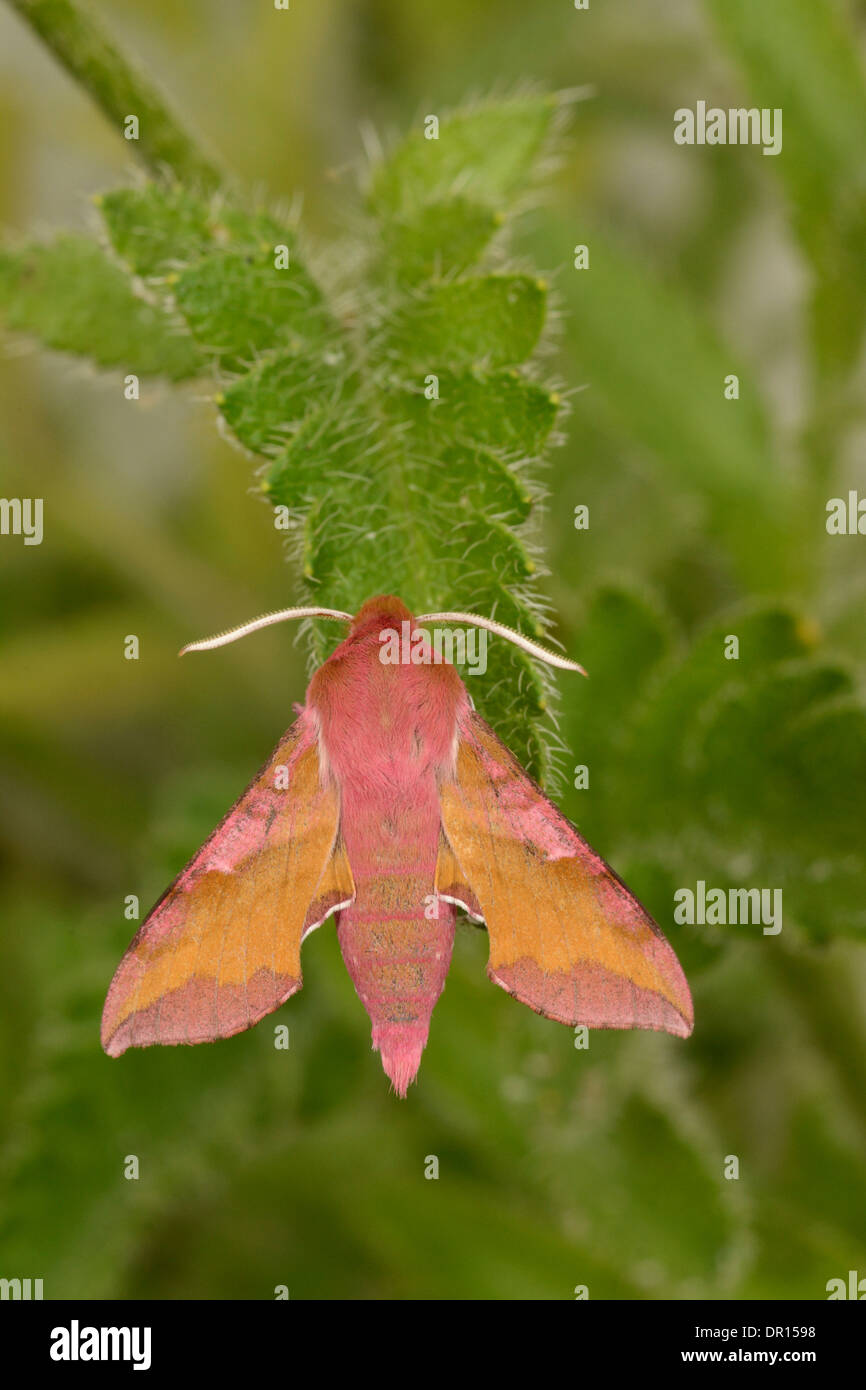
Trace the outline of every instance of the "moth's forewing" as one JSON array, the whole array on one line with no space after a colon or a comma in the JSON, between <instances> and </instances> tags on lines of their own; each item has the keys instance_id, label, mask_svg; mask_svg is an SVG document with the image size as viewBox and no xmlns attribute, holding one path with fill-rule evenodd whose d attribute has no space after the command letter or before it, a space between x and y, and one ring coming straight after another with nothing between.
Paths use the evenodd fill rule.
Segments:
<instances>
[{"instance_id":1,"label":"moth's forewing","mask_svg":"<svg viewBox=\"0 0 866 1390\"><path fill-rule=\"evenodd\" d=\"M289 729L262 770L149 915L123 957L109 989L102 1020L102 1046L114 1057L132 1046L210 1041L245 1030L301 988L300 946L303 935L353 895L351 876L339 838L339 797L334 785L322 785L315 734L303 716Z\"/></svg>"},{"instance_id":2,"label":"moth's forewing","mask_svg":"<svg viewBox=\"0 0 866 1390\"><path fill-rule=\"evenodd\" d=\"M450 848L447 870L452 898L461 901L460 875L466 892L480 908L489 933L489 976L509 993L552 1020L601 1028L649 1028L688 1037L694 1024L690 991L675 953L645 909L520 767L519 763L479 716L472 711L461 723L455 778L440 787L442 823Z\"/></svg>"}]
</instances>

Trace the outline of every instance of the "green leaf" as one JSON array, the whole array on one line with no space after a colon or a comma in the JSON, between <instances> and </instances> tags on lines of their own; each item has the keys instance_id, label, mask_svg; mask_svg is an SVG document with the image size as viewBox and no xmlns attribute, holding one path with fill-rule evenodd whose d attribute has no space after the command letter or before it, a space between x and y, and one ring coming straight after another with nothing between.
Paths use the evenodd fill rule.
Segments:
<instances>
[{"instance_id":1,"label":"green leaf","mask_svg":"<svg viewBox=\"0 0 866 1390\"><path fill-rule=\"evenodd\" d=\"M670 918L674 887L702 878L714 887L769 887L783 889L786 921L822 939L834 931L863 937L866 929L859 870L860 827L866 814L866 711L856 698L851 677L843 668L814 660L811 628L778 607L730 614L682 651L670 648L664 623L649 606L621 590L606 588L596 596L582 630L579 652L591 675L569 698L570 753L590 770L589 787L571 799L586 835L611 857L664 923ZM684 953L688 968L697 971L711 962L723 943L717 932L702 927L684 935ZM731 636L739 638L739 657L725 658ZM618 844L626 847L625 863L616 853Z\"/></svg>"},{"instance_id":2,"label":"green leaf","mask_svg":"<svg viewBox=\"0 0 866 1390\"><path fill-rule=\"evenodd\" d=\"M216 242L252 249L267 247L271 249L276 245L288 245L290 249L295 239L294 231L284 220L263 209L249 209L216 200L213 206L213 231Z\"/></svg>"},{"instance_id":3,"label":"green leaf","mask_svg":"<svg viewBox=\"0 0 866 1390\"><path fill-rule=\"evenodd\" d=\"M217 399L224 420L235 435L247 448L256 453L270 455L285 447L286 436L314 412L320 417L340 410L342 397L353 388L345 379L343 354L338 349L322 357L311 355L304 344L299 344L296 349L278 353L266 359L257 367L232 381Z\"/></svg>"},{"instance_id":4,"label":"green leaf","mask_svg":"<svg viewBox=\"0 0 866 1390\"><path fill-rule=\"evenodd\" d=\"M247 210L215 197L204 200L178 184L150 182L140 187L114 190L96 198L110 242L114 249L135 274L148 278L176 271L213 251L239 249L250 251L293 242L294 235L281 220L260 209Z\"/></svg>"},{"instance_id":5,"label":"green leaf","mask_svg":"<svg viewBox=\"0 0 866 1390\"><path fill-rule=\"evenodd\" d=\"M375 466L377 448L372 421L347 405L341 413L324 407L308 412L288 444L276 455L265 476L264 485L274 505L284 505L297 509L319 498L333 499L332 504L337 509L341 499L366 485ZM369 504L361 512L365 519Z\"/></svg>"},{"instance_id":6,"label":"green leaf","mask_svg":"<svg viewBox=\"0 0 866 1390\"><path fill-rule=\"evenodd\" d=\"M100 196L97 201L109 239L114 249L136 275L147 277L164 274L203 253L213 238L208 204L178 185L150 183L141 188L118 189Z\"/></svg>"},{"instance_id":7,"label":"green leaf","mask_svg":"<svg viewBox=\"0 0 866 1390\"><path fill-rule=\"evenodd\" d=\"M545 319L546 285L529 277L512 275L471 278L435 286L409 300L389 316L385 332L375 346L384 357L399 359L404 372L414 365L432 372L446 362L451 369L484 364L495 368L523 362L535 348Z\"/></svg>"},{"instance_id":8,"label":"green leaf","mask_svg":"<svg viewBox=\"0 0 866 1390\"><path fill-rule=\"evenodd\" d=\"M263 353L283 350L298 360L302 352L322 351L336 329L322 295L298 257L295 232L265 210L247 210L216 198L201 200L179 186L151 184L104 195L99 202L111 246L135 274L148 278L160 277L162 288L173 293L167 306L180 312L194 337L223 370L243 372ZM263 407L273 413L275 383L273 377L264 381ZM251 416L249 402L238 410L242 430L247 429ZM310 364L314 370L324 367L320 360ZM263 418L262 431L267 434L269 425ZM288 383L285 369L279 381Z\"/></svg>"},{"instance_id":9,"label":"green leaf","mask_svg":"<svg viewBox=\"0 0 866 1390\"><path fill-rule=\"evenodd\" d=\"M556 394L528 380L515 370L488 372L456 372L445 370L439 372L438 399L426 399L421 386L414 393L396 386L389 394L386 405L396 418L406 420L425 442L432 437L499 449L519 458L538 456L552 431L561 403Z\"/></svg>"},{"instance_id":10,"label":"green leaf","mask_svg":"<svg viewBox=\"0 0 866 1390\"><path fill-rule=\"evenodd\" d=\"M45 244L34 244L18 249L0 248L0 309L9 329L35 336L50 348L90 358L98 366L120 368L129 373L180 380L198 375L204 366L194 343L175 328L161 310L136 295L124 273L108 259L97 243L66 233Z\"/></svg>"},{"instance_id":11,"label":"green leaf","mask_svg":"<svg viewBox=\"0 0 866 1390\"><path fill-rule=\"evenodd\" d=\"M851 679L840 668L799 663L775 668L767 673L726 686L696 731L699 744L693 755L699 766L698 776L724 800L724 816L741 825L743 818L774 828L784 822L786 836L802 822L802 809L794 799L799 768L789 758L792 729L815 705L851 692ZM779 747L784 746L787 754L780 758ZM774 776L766 775L772 766Z\"/></svg>"},{"instance_id":12,"label":"green leaf","mask_svg":"<svg viewBox=\"0 0 866 1390\"><path fill-rule=\"evenodd\" d=\"M731 854L737 848L762 865L762 880L783 887L786 911L819 938L847 931L866 940L866 918L857 859L862 841L860 830L866 810L866 711L854 700L850 675L837 667L808 664L785 667L746 687L726 692L705 722L695 754L693 782L695 800L703 798L711 813L711 825Z\"/></svg>"},{"instance_id":13,"label":"green leaf","mask_svg":"<svg viewBox=\"0 0 866 1390\"><path fill-rule=\"evenodd\" d=\"M463 272L475 264L504 220L500 214L460 196L431 203L406 217L390 219L382 224L382 250L378 270L384 277L399 282L446 279Z\"/></svg>"},{"instance_id":14,"label":"green leaf","mask_svg":"<svg viewBox=\"0 0 866 1390\"><path fill-rule=\"evenodd\" d=\"M406 216L428 203L441 201L457 192L496 209L523 189L553 127L560 104L555 96L543 95L516 98L502 102L488 102L443 116L439 123L438 139L426 139L423 126L411 132L373 172L369 198L372 210L381 217Z\"/></svg>"},{"instance_id":15,"label":"green leaf","mask_svg":"<svg viewBox=\"0 0 866 1390\"><path fill-rule=\"evenodd\" d=\"M590 684L579 683L572 696L578 725L586 730L595 710L599 711L609 738L621 727L644 698L652 675L670 648L671 636L666 619L648 599L619 586L608 585L596 590L579 634L580 660L590 677Z\"/></svg>"},{"instance_id":16,"label":"green leaf","mask_svg":"<svg viewBox=\"0 0 866 1390\"><path fill-rule=\"evenodd\" d=\"M662 667L651 683L629 734L629 748L638 787L634 801L655 805L656 815L670 832L672 816L680 823L692 817L688 760L691 735L708 704L715 703L721 690L728 685L759 679L777 663L804 657L809 651L809 633L793 613L786 610L771 608L733 613L713 625L693 643L684 657L672 656L667 672ZM738 637L739 659L728 659L725 654L729 636Z\"/></svg>"},{"instance_id":17,"label":"green leaf","mask_svg":"<svg viewBox=\"0 0 866 1390\"><path fill-rule=\"evenodd\" d=\"M620 822L617 800L617 769L622 779L629 778L628 757L623 751L633 722L647 694L652 678L671 647L671 635L666 621L645 597L613 585L600 588L594 595L575 641L575 654L587 672L589 680L575 679L569 689L566 732L570 766L583 765L589 769L589 784L573 801L587 835L600 837L601 844Z\"/></svg>"},{"instance_id":18,"label":"green leaf","mask_svg":"<svg viewBox=\"0 0 866 1390\"><path fill-rule=\"evenodd\" d=\"M447 503L456 502L498 520L518 524L526 520L532 508L532 494L522 477L490 450L442 441L431 441L431 454L425 457L425 484L430 498L440 498Z\"/></svg>"},{"instance_id":19,"label":"green leaf","mask_svg":"<svg viewBox=\"0 0 866 1390\"><path fill-rule=\"evenodd\" d=\"M174 299L192 334L205 352L214 356L224 370L243 371L261 353L276 347L289 347L297 353L304 344L319 343L326 337L331 321L319 291L303 267L293 259L288 269L275 268L273 244L264 243L258 249L245 252L217 252L182 271L174 285Z\"/></svg>"}]
</instances>

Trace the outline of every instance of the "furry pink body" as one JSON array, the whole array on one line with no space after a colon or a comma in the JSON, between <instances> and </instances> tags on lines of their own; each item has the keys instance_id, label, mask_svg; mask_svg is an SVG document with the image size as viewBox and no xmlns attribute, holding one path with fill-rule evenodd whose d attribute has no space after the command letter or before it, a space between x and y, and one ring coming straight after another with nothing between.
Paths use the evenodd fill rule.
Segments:
<instances>
[{"instance_id":1,"label":"furry pink body","mask_svg":"<svg viewBox=\"0 0 866 1390\"><path fill-rule=\"evenodd\" d=\"M535 784L475 710L454 667L424 660L422 650L387 639L416 626L401 600L385 596L364 603L344 641L311 679L304 709L245 792L144 921L115 973L103 1013L102 1046L115 1057L128 1047L213 1040L250 1027L301 988L301 945L305 935L334 914L343 959L372 1023L372 1042L400 1096L414 1080L451 961L457 903L488 929L488 977L523 1003L561 1023L594 1027L661 1029L685 1038L694 1026L691 997L679 963L661 931L617 876Z\"/></svg>"},{"instance_id":2,"label":"furry pink body","mask_svg":"<svg viewBox=\"0 0 866 1390\"><path fill-rule=\"evenodd\" d=\"M340 829L355 883L356 899L338 915L338 937L345 964L371 1020L373 1046L380 1051L384 1069L401 1096L416 1074L427 1039L432 1010L444 987L453 947L455 908L433 895L441 828L439 778L453 773L458 718L469 706L464 686L451 666L382 664L380 634L384 628L397 627L406 612L402 610L364 614L364 620L315 675L308 690L307 709L317 720L324 775L335 780L341 797Z\"/></svg>"}]
</instances>

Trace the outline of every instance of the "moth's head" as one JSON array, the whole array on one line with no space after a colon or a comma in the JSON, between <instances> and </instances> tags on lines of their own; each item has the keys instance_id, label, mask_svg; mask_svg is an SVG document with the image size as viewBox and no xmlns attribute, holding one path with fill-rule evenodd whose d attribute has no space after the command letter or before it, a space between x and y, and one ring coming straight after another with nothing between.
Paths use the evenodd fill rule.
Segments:
<instances>
[{"instance_id":1,"label":"moth's head","mask_svg":"<svg viewBox=\"0 0 866 1390\"><path fill-rule=\"evenodd\" d=\"M352 621L350 636L355 636L362 631L378 628L392 628L406 621L412 621L412 613L399 598L389 595L383 595L365 601Z\"/></svg>"}]
</instances>

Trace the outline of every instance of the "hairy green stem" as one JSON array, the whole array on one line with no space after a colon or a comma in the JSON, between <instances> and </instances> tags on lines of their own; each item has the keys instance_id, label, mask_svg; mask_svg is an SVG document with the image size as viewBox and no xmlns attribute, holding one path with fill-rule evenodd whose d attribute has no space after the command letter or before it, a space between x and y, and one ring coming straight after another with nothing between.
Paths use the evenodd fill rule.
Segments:
<instances>
[{"instance_id":1,"label":"hairy green stem","mask_svg":"<svg viewBox=\"0 0 866 1390\"><path fill-rule=\"evenodd\" d=\"M8 0L10 4L40 37L63 65L89 93L120 133L126 117L135 115L139 123L139 139L130 142L136 154L153 173L162 175L168 170L183 181L192 182L208 192L222 183L219 173L180 126L152 85L124 57L94 19L70 0Z\"/></svg>"}]
</instances>

